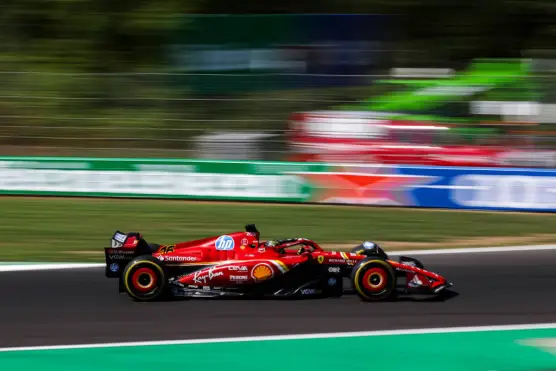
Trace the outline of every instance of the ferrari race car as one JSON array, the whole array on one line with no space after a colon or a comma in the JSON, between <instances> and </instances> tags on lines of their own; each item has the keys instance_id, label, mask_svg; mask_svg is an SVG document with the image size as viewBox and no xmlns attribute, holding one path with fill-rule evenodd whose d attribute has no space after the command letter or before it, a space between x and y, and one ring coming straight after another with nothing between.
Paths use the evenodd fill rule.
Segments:
<instances>
[{"instance_id":1,"label":"ferrari race car","mask_svg":"<svg viewBox=\"0 0 556 371\"><path fill-rule=\"evenodd\" d=\"M453 285L440 275L426 270L419 260L401 255L398 262L391 259L377 244L367 241L355 247L349 252L324 251L315 241L304 238L293 238L275 241L259 241L260 234L255 225L251 223L242 231L168 245L149 244L140 233L123 233L118 231L112 236L111 247L105 249L106 277L119 279L119 291L127 293L133 300L150 301L173 297L195 298L240 296L259 297L330 297L343 295L346 291L344 278L350 279L352 288L363 301L391 300L402 294L414 294L439 295Z\"/></svg>"}]
</instances>

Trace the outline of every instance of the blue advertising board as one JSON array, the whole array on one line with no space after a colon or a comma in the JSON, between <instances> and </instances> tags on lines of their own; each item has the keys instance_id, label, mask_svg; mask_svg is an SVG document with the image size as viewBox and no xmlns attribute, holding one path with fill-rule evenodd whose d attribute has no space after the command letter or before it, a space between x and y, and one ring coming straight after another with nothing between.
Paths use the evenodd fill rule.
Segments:
<instances>
[{"instance_id":1,"label":"blue advertising board","mask_svg":"<svg viewBox=\"0 0 556 371\"><path fill-rule=\"evenodd\" d=\"M292 81L299 87L323 87L368 85L372 82L369 76L362 77L376 72L383 56L384 44L394 38L394 17L385 15L367 14L314 14L310 15L296 15L293 19L293 28L298 39L294 42L304 46L300 51L304 52L303 61L305 68L302 74Z\"/></svg>"},{"instance_id":2,"label":"blue advertising board","mask_svg":"<svg viewBox=\"0 0 556 371\"><path fill-rule=\"evenodd\" d=\"M396 173L407 176L413 176L422 180L417 183L409 186L407 190L410 194L408 206L460 209L468 209L530 211L556 211L556 170L505 168L482 168L398 166Z\"/></svg>"}]
</instances>

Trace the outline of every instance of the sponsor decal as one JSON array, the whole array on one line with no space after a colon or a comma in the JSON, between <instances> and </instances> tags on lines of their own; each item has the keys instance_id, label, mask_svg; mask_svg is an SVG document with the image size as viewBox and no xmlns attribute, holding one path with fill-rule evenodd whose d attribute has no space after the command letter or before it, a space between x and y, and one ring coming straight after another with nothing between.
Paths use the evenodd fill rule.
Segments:
<instances>
[{"instance_id":1,"label":"sponsor decal","mask_svg":"<svg viewBox=\"0 0 556 371\"><path fill-rule=\"evenodd\" d=\"M248 267L246 266L230 266L227 268L231 271L247 271L248 269Z\"/></svg>"},{"instance_id":2,"label":"sponsor decal","mask_svg":"<svg viewBox=\"0 0 556 371\"><path fill-rule=\"evenodd\" d=\"M413 278L408 284L411 287L418 287L424 284L423 283L420 279L419 279L417 274L415 274Z\"/></svg>"},{"instance_id":3,"label":"sponsor decal","mask_svg":"<svg viewBox=\"0 0 556 371\"><path fill-rule=\"evenodd\" d=\"M248 244L248 240L247 238L243 238L241 242L242 245L246 245Z\"/></svg>"},{"instance_id":4,"label":"sponsor decal","mask_svg":"<svg viewBox=\"0 0 556 371\"><path fill-rule=\"evenodd\" d=\"M258 251L259 253L263 253L267 251L266 250L265 248L259 248Z\"/></svg>"},{"instance_id":5,"label":"sponsor decal","mask_svg":"<svg viewBox=\"0 0 556 371\"><path fill-rule=\"evenodd\" d=\"M164 254L170 253L174 252L175 248L175 245L162 245L158 251L159 253Z\"/></svg>"},{"instance_id":6,"label":"sponsor decal","mask_svg":"<svg viewBox=\"0 0 556 371\"><path fill-rule=\"evenodd\" d=\"M214 277L223 276L223 272L219 271L220 272L213 272L213 268L211 268L208 273L209 273L209 279L213 279Z\"/></svg>"},{"instance_id":7,"label":"sponsor decal","mask_svg":"<svg viewBox=\"0 0 556 371\"><path fill-rule=\"evenodd\" d=\"M335 286L337 282L335 278L329 278L328 283L329 286Z\"/></svg>"},{"instance_id":8,"label":"sponsor decal","mask_svg":"<svg viewBox=\"0 0 556 371\"><path fill-rule=\"evenodd\" d=\"M239 276L231 275L230 278L231 281L246 281L248 280L248 276Z\"/></svg>"},{"instance_id":9,"label":"sponsor decal","mask_svg":"<svg viewBox=\"0 0 556 371\"><path fill-rule=\"evenodd\" d=\"M115 233L113 237L114 240L123 244L125 241L127 237L127 235L122 233Z\"/></svg>"},{"instance_id":10,"label":"sponsor decal","mask_svg":"<svg viewBox=\"0 0 556 371\"><path fill-rule=\"evenodd\" d=\"M324 256L320 255L322 256L318 256L317 260L319 264L322 264L324 261Z\"/></svg>"},{"instance_id":11,"label":"sponsor decal","mask_svg":"<svg viewBox=\"0 0 556 371\"><path fill-rule=\"evenodd\" d=\"M256 235L254 234L256 233L248 232L245 234L250 237L254 237Z\"/></svg>"},{"instance_id":12,"label":"sponsor decal","mask_svg":"<svg viewBox=\"0 0 556 371\"><path fill-rule=\"evenodd\" d=\"M314 289L302 289L301 292L302 295L312 295L317 293L318 292Z\"/></svg>"},{"instance_id":13,"label":"sponsor decal","mask_svg":"<svg viewBox=\"0 0 556 371\"><path fill-rule=\"evenodd\" d=\"M349 256L351 257L355 257L360 256L356 253L350 253Z\"/></svg>"},{"instance_id":14,"label":"sponsor decal","mask_svg":"<svg viewBox=\"0 0 556 371\"><path fill-rule=\"evenodd\" d=\"M199 260L199 258L198 257L188 256L160 256L157 258L161 261L172 262L194 262Z\"/></svg>"},{"instance_id":15,"label":"sponsor decal","mask_svg":"<svg viewBox=\"0 0 556 371\"><path fill-rule=\"evenodd\" d=\"M247 247L245 245L241 245L240 248L242 250L243 250Z\"/></svg>"},{"instance_id":16,"label":"sponsor decal","mask_svg":"<svg viewBox=\"0 0 556 371\"><path fill-rule=\"evenodd\" d=\"M353 265L355 262L355 260L353 260L349 259L348 254L344 252L342 252L341 255L344 259L347 264L349 265Z\"/></svg>"},{"instance_id":17,"label":"sponsor decal","mask_svg":"<svg viewBox=\"0 0 556 371\"><path fill-rule=\"evenodd\" d=\"M112 263L110 266L110 270L113 272L117 272L119 269L119 265L116 263Z\"/></svg>"},{"instance_id":18,"label":"sponsor decal","mask_svg":"<svg viewBox=\"0 0 556 371\"><path fill-rule=\"evenodd\" d=\"M54 169L37 169L29 168L29 163L25 162L21 164L20 168L13 168L12 162L0 161L0 190L5 191L56 192L97 193L149 195L198 196L238 198L306 198L304 184L297 175L266 175L244 174L200 173L172 172L170 176L153 176L151 172L137 171L121 171L105 169L81 171ZM118 162L109 162L113 164Z\"/></svg>"},{"instance_id":19,"label":"sponsor decal","mask_svg":"<svg viewBox=\"0 0 556 371\"><path fill-rule=\"evenodd\" d=\"M504 175L493 175L468 174L458 176L452 180L453 189L450 193L451 200L457 205L467 207L484 207L501 208L524 209L551 209L556 207L556 177L542 176Z\"/></svg>"},{"instance_id":20,"label":"sponsor decal","mask_svg":"<svg viewBox=\"0 0 556 371\"><path fill-rule=\"evenodd\" d=\"M340 271L340 267L329 267L328 270L328 272L333 273L339 273Z\"/></svg>"},{"instance_id":21,"label":"sponsor decal","mask_svg":"<svg viewBox=\"0 0 556 371\"><path fill-rule=\"evenodd\" d=\"M259 281L264 281L269 279L273 277L274 273L273 269L269 264L265 263L260 263L256 265L252 269L251 273L251 277L256 280Z\"/></svg>"},{"instance_id":22,"label":"sponsor decal","mask_svg":"<svg viewBox=\"0 0 556 371\"><path fill-rule=\"evenodd\" d=\"M330 259L329 262L334 263L346 263L346 260L344 259Z\"/></svg>"},{"instance_id":23,"label":"sponsor decal","mask_svg":"<svg viewBox=\"0 0 556 371\"><path fill-rule=\"evenodd\" d=\"M134 255L135 253L135 251L134 250L124 249L108 249L105 251L109 254L117 254L130 255Z\"/></svg>"},{"instance_id":24,"label":"sponsor decal","mask_svg":"<svg viewBox=\"0 0 556 371\"><path fill-rule=\"evenodd\" d=\"M224 236L221 236L216 240L215 245L217 250L226 251L233 250L235 246L235 242L234 242L233 238L227 235L222 235Z\"/></svg>"},{"instance_id":25,"label":"sponsor decal","mask_svg":"<svg viewBox=\"0 0 556 371\"><path fill-rule=\"evenodd\" d=\"M119 260L128 259L129 257L129 255L126 256L125 254L113 254L108 256L108 258L112 260Z\"/></svg>"},{"instance_id":26,"label":"sponsor decal","mask_svg":"<svg viewBox=\"0 0 556 371\"><path fill-rule=\"evenodd\" d=\"M215 268L216 267L213 267L208 270L208 272L200 271L195 272L194 279L192 280L196 283L201 284L206 284L207 279L211 280L216 277L223 276L223 272L219 271L220 272L214 272Z\"/></svg>"}]
</instances>

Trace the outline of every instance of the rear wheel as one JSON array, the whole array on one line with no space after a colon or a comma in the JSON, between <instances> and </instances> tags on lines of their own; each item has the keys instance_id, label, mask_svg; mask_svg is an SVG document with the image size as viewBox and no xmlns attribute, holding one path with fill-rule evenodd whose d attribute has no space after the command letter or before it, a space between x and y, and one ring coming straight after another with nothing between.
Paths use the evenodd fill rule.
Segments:
<instances>
[{"instance_id":1,"label":"rear wheel","mask_svg":"<svg viewBox=\"0 0 556 371\"><path fill-rule=\"evenodd\" d=\"M158 260L150 256L140 256L130 261L124 270L122 277L123 288L128 295L134 299L140 301L153 301L161 298L165 293L167 285L166 284L167 278L163 267Z\"/></svg>"},{"instance_id":2,"label":"rear wheel","mask_svg":"<svg viewBox=\"0 0 556 371\"><path fill-rule=\"evenodd\" d=\"M352 284L358 296L365 301L381 301L390 299L394 297L396 286L396 275L394 269L385 260L368 258L361 261L354 267L352 274Z\"/></svg>"}]
</instances>

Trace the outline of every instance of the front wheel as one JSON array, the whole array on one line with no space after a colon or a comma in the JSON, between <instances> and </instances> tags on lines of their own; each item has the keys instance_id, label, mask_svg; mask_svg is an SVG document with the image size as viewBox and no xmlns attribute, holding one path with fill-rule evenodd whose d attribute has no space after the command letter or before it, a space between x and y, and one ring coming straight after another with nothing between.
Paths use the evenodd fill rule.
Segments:
<instances>
[{"instance_id":1,"label":"front wheel","mask_svg":"<svg viewBox=\"0 0 556 371\"><path fill-rule=\"evenodd\" d=\"M389 263L383 260L374 258L368 258L357 263L352 272L352 284L358 296L365 301L382 301L390 299L394 296L396 287L396 275L394 270Z\"/></svg>"},{"instance_id":2,"label":"front wheel","mask_svg":"<svg viewBox=\"0 0 556 371\"><path fill-rule=\"evenodd\" d=\"M153 301L162 297L166 290L167 278L163 267L158 260L150 256L139 256L128 263L122 275L122 282L124 290L129 296L138 301Z\"/></svg>"}]
</instances>

